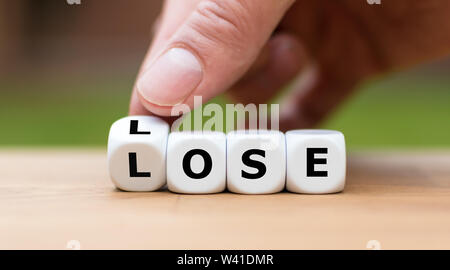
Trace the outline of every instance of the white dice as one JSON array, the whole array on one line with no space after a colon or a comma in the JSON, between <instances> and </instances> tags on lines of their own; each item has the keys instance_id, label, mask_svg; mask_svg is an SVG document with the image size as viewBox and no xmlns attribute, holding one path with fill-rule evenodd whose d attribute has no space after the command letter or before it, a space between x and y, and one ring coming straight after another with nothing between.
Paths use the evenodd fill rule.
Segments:
<instances>
[{"instance_id":1,"label":"white dice","mask_svg":"<svg viewBox=\"0 0 450 270\"><path fill-rule=\"evenodd\" d=\"M174 132L170 134L167 149L167 184L170 191L179 193L198 194L202 194L224 192L226 185L226 135L221 132L207 132L196 131L192 132Z\"/></svg>"},{"instance_id":2,"label":"white dice","mask_svg":"<svg viewBox=\"0 0 450 270\"><path fill-rule=\"evenodd\" d=\"M120 119L113 124L110 130L108 141L108 165L111 179L117 188L126 191L153 191L158 189L165 185L166 181L166 148L169 131L169 127L167 123L157 117L145 116L131 116Z\"/></svg>"},{"instance_id":3,"label":"white dice","mask_svg":"<svg viewBox=\"0 0 450 270\"><path fill-rule=\"evenodd\" d=\"M266 194L279 192L283 190L285 185L286 169L286 157L285 138L284 134L278 131L251 131L238 131L230 132L227 137L227 187L229 191L244 194Z\"/></svg>"},{"instance_id":4,"label":"white dice","mask_svg":"<svg viewBox=\"0 0 450 270\"><path fill-rule=\"evenodd\" d=\"M278 131L268 130L246 130L230 132L226 135L221 132L196 131L190 132L174 132L169 135L169 125L158 117L146 116L130 116L118 120L111 126L108 142L108 165L111 178L116 187L125 191L155 191L166 185L171 192L190 194L207 194L223 192L226 188L233 193L248 194L268 194L280 192L286 187L288 191L296 193L317 194L336 193L344 190L346 173L346 149L344 136L341 132L329 130L293 130L284 134Z\"/></svg>"},{"instance_id":5,"label":"white dice","mask_svg":"<svg viewBox=\"0 0 450 270\"><path fill-rule=\"evenodd\" d=\"M286 133L287 161L287 170L286 187L288 191L299 193L317 194L334 193L342 191L345 185L346 167L346 151L344 135L341 132L328 130L294 130Z\"/></svg>"}]
</instances>

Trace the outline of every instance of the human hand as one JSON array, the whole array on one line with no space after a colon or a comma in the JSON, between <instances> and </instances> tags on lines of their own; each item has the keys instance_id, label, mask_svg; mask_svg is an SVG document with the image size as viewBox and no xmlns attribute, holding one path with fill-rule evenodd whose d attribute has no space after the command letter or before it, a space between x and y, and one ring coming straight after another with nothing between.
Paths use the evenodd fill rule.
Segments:
<instances>
[{"instance_id":1,"label":"human hand","mask_svg":"<svg viewBox=\"0 0 450 270\"><path fill-rule=\"evenodd\" d=\"M289 129L311 127L318 123L349 95L358 83L370 76L396 69L406 68L421 62L441 57L450 52L450 21L447 17L450 11L450 2L446 0L413 1L403 0L384 2L380 5L368 5L365 0L324 0L320 1L306 0L240 0L183 0L167 0L156 28L156 34L142 66L131 100L130 114L156 114L164 116L170 115L171 109L182 103L193 106L193 95L201 95L205 101L225 91L238 103L266 103L284 86L293 80L292 89L281 106L281 129ZM306 71L306 80L295 80Z\"/></svg>"}]
</instances>

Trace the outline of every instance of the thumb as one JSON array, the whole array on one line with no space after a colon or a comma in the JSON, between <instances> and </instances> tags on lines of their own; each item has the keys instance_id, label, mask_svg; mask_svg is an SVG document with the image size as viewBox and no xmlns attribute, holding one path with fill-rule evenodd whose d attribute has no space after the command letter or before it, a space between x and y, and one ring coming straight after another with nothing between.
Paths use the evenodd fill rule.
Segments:
<instances>
[{"instance_id":1,"label":"thumb","mask_svg":"<svg viewBox=\"0 0 450 270\"><path fill-rule=\"evenodd\" d=\"M139 98L141 102L147 110L160 115L170 115L171 109L183 103L193 108L194 96L202 96L204 102L224 91L236 82L249 68L281 19L294 0L269 0L265 1L255 0L205 0L200 2L173 35L162 45L157 57L148 58L144 63L145 68L139 77L136 85Z\"/></svg>"}]
</instances>

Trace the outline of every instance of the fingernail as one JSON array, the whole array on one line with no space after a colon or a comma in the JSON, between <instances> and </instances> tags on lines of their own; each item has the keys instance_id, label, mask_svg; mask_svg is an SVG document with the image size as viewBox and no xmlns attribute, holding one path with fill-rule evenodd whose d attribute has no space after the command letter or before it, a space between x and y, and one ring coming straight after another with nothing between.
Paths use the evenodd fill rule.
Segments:
<instances>
[{"instance_id":1,"label":"fingernail","mask_svg":"<svg viewBox=\"0 0 450 270\"><path fill-rule=\"evenodd\" d=\"M185 49L179 48L172 48L159 57L155 61L142 75L137 84L137 88L142 97L151 103L161 106L174 106L179 104L197 88L201 81L203 76L202 68L198 60L192 53Z\"/></svg>"}]
</instances>

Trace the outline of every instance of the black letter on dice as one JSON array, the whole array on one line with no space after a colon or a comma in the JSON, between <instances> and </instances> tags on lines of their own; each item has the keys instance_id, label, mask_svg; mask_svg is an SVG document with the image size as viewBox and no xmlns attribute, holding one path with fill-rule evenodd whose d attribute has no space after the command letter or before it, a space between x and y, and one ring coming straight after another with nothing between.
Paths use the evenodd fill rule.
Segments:
<instances>
[{"instance_id":1,"label":"black letter on dice","mask_svg":"<svg viewBox=\"0 0 450 270\"><path fill-rule=\"evenodd\" d=\"M307 148L307 177L327 177L329 172L325 171L315 171L314 166L315 168L315 164L327 164L327 160L324 158L315 158L315 154L327 154L329 149L325 148Z\"/></svg>"},{"instance_id":2,"label":"black letter on dice","mask_svg":"<svg viewBox=\"0 0 450 270\"><path fill-rule=\"evenodd\" d=\"M138 131L138 120L131 120L130 123L130 134L133 135L142 135L151 134L151 132L149 131Z\"/></svg>"},{"instance_id":3,"label":"black letter on dice","mask_svg":"<svg viewBox=\"0 0 450 270\"><path fill-rule=\"evenodd\" d=\"M250 159L251 155L259 155L263 157L265 157L265 151L260 149L250 149L245 152L242 156L242 161L246 166L255 168L259 171L258 172L253 174L249 173L246 172L242 170L241 175L243 178L250 179L257 179L263 177L265 174L267 169L264 163L254 160Z\"/></svg>"},{"instance_id":4,"label":"black letter on dice","mask_svg":"<svg viewBox=\"0 0 450 270\"><path fill-rule=\"evenodd\" d=\"M137 169L137 159L135 151L134 153L129 153L129 167L130 177L151 177L151 173L149 172L138 172Z\"/></svg>"},{"instance_id":5,"label":"black letter on dice","mask_svg":"<svg viewBox=\"0 0 450 270\"><path fill-rule=\"evenodd\" d=\"M186 175L191 178L196 179L200 179L204 178L209 175L212 169L212 161L211 157L207 151L200 149L194 149L189 151L188 151L183 158L182 165L183 165L183 169ZM203 158L204 162L204 166L203 170L199 173L196 173L192 171L191 166L191 160L195 155L199 155Z\"/></svg>"}]
</instances>

